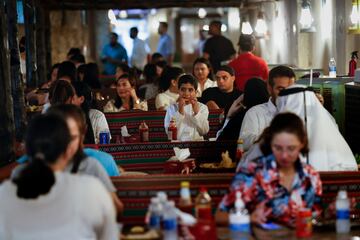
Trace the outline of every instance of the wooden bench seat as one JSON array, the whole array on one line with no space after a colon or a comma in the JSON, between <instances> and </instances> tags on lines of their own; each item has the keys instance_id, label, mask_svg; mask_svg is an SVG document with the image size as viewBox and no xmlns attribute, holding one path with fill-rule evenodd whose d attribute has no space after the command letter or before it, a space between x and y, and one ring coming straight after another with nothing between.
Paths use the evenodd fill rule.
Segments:
<instances>
[{"instance_id":1,"label":"wooden bench seat","mask_svg":"<svg viewBox=\"0 0 360 240\"><path fill-rule=\"evenodd\" d=\"M149 141L154 142L167 141L168 138L165 131L164 126L165 111L146 111L134 110L132 111L124 111L116 113L105 113L106 118L108 122L111 134L113 139L116 139L116 136L121 136L121 127L126 125L128 132L132 135L139 135L138 128L142 121L145 121L149 128ZM212 138L216 137L216 133L219 129L219 117L223 110L211 110L208 117L210 129L208 135L207 133L207 138Z\"/></svg>"},{"instance_id":2,"label":"wooden bench seat","mask_svg":"<svg viewBox=\"0 0 360 240\"><path fill-rule=\"evenodd\" d=\"M216 208L223 195L227 193L228 189L234 174L222 174L200 174L180 175L176 174L137 176L127 176L111 178L116 187L118 194L125 206L125 210L123 220L124 223L143 223L145 214L151 197L155 196L157 191L164 191L168 194L169 198L177 202L179 198L180 181L190 181L191 195L193 200L198 193L199 186L206 186L212 198L214 208ZM347 190L349 197L355 198L357 203L354 210L351 212L352 216L356 221L360 221L360 172L320 172L321 178L323 185L323 196L322 198L324 209L335 200L338 190Z\"/></svg>"},{"instance_id":3,"label":"wooden bench seat","mask_svg":"<svg viewBox=\"0 0 360 240\"><path fill-rule=\"evenodd\" d=\"M141 171L162 173L164 168L164 163L171 157L175 155L173 149L175 147L182 149L189 148L191 154L190 157L195 158L197 162L212 162L221 161L221 153L228 150L232 157L233 156L236 148L236 141L223 141L219 142L211 141L194 141L190 142L160 142L138 143L98 145L98 149L106 152L112 155L118 165L129 171Z\"/></svg>"}]
</instances>

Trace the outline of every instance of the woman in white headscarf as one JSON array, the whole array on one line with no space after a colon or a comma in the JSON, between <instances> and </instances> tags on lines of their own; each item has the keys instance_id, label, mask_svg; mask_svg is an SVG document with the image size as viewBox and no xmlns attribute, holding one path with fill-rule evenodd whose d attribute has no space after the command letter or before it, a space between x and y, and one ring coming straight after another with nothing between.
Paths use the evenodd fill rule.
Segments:
<instances>
[{"instance_id":1,"label":"woman in white headscarf","mask_svg":"<svg viewBox=\"0 0 360 240\"><path fill-rule=\"evenodd\" d=\"M294 85L282 91L277 99L277 108L279 112L292 112L297 114L303 119L307 130L309 142L309 154L307 160L317 171L354 171L358 170L355 158L347 143L339 131L334 119L327 110L323 107L313 91L312 90L301 85Z\"/></svg>"}]
</instances>

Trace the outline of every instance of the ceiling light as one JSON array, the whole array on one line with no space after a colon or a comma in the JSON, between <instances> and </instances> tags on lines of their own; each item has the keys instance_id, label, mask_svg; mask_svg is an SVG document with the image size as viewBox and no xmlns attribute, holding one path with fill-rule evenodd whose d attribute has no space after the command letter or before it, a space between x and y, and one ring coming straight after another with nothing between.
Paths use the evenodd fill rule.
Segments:
<instances>
[{"instance_id":1,"label":"ceiling light","mask_svg":"<svg viewBox=\"0 0 360 240\"><path fill-rule=\"evenodd\" d=\"M199 18L205 18L207 14L206 10L203 8L199 8L198 13Z\"/></svg>"},{"instance_id":2,"label":"ceiling light","mask_svg":"<svg viewBox=\"0 0 360 240\"><path fill-rule=\"evenodd\" d=\"M244 34L252 34L253 32L253 30L249 22L250 21L245 20L243 21L242 22L241 32Z\"/></svg>"},{"instance_id":3,"label":"ceiling light","mask_svg":"<svg viewBox=\"0 0 360 240\"><path fill-rule=\"evenodd\" d=\"M258 17L255 29L256 33L260 35L264 35L267 31L268 30L267 27L264 17L264 13L260 11L258 15Z\"/></svg>"},{"instance_id":4,"label":"ceiling light","mask_svg":"<svg viewBox=\"0 0 360 240\"><path fill-rule=\"evenodd\" d=\"M125 10L121 10L119 14L119 17L122 19L124 19L128 17L127 11Z\"/></svg>"},{"instance_id":5,"label":"ceiling light","mask_svg":"<svg viewBox=\"0 0 360 240\"><path fill-rule=\"evenodd\" d=\"M350 25L348 33L360 34L360 1L358 0L353 0L352 3L352 11L350 17L351 23L351 27Z\"/></svg>"}]
</instances>

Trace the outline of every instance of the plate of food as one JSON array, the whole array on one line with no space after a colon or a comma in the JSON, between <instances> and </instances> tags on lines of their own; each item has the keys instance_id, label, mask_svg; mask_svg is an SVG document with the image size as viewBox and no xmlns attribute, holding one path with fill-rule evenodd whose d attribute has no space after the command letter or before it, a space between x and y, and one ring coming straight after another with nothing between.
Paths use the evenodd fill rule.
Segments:
<instances>
[{"instance_id":1,"label":"plate of food","mask_svg":"<svg viewBox=\"0 0 360 240\"><path fill-rule=\"evenodd\" d=\"M145 226L125 226L123 230L123 233L121 237L121 240L158 240L162 239L161 233L153 229L149 229Z\"/></svg>"},{"instance_id":2,"label":"plate of food","mask_svg":"<svg viewBox=\"0 0 360 240\"><path fill-rule=\"evenodd\" d=\"M236 164L237 163L233 162L229 155L228 151L224 152L226 153L222 153L222 161L220 162L204 163L200 164L199 169L200 167L200 172L235 172Z\"/></svg>"}]
</instances>

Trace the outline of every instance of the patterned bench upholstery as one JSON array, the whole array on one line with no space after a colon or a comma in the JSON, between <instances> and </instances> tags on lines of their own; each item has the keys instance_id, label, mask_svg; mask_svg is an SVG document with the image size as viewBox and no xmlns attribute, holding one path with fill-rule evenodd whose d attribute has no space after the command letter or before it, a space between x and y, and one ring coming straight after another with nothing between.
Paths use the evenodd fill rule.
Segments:
<instances>
[{"instance_id":1,"label":"patterned bench upholstery","mask_svg":"<svg viewBox=\"0 0 360 240\"><path fill-rule=\"evenodd\" d=\"M163 173L164 163L172 156L174 156L173 147L185 148L189 148L191 154L190 157L195 158L197 162L215 162L221 160L221 152L227 150L234 155L236 148L236 141L223 141L219 142L211 141L194 141L192 142L159 142L119 144L111 144L97 145L99 150L107 152L113 156L117 164L127 170L134 171L157 172Z\"/></svg>"},{"instance_id":2,"label":"patterned bench upholstery","mask_svg":"<svg viewBox=\"0 0 360 240\"><path fill-rule=\"evenodd\" d=\"M199 186L206 186L208 189L213 201L213 206L215 209L223 195L227 192L230 184L232 180L233 174L220 173L222 174L200 174L180 175L176 174L137 176L127 176L111 178L116 187L119 195L125 206L125 210L123 220L124 223L143 223L145 214L151 197L155 196L157 191L165 191L172 200L178 201L179 197L180 181L190 181L191 195L193 199L198 193ZM353 220L360 221L360 172L322 172L320 173L323 184L323 204L326 209L329 204L334 201L338 190L343 189L348 191L348 195L355 198L357 203L354 210L351 212Z\"/></svg>"},{"instance_id":3,"label":"patterned bench upholstery","mask_svg":"<svg viewBox=\"0 0 360 240\"><path fill-rule=\"evenodd\" d=\"M134 110L132 111L124 111L116 113L105 113L106 118L108 122L111 134L114 139L121 134L121 127L125 125L127 126L128 132L132 135L138 135L138 128L141 122L145 121L149 128L149 138L151 142L167 141L167 136L164 127L164 120L166 112L164 111L139 111ZM219 117L223 110L211 110L208 116L210 129L207 138L214 138L219 128Z\"/></svg>"}]
</instances>

